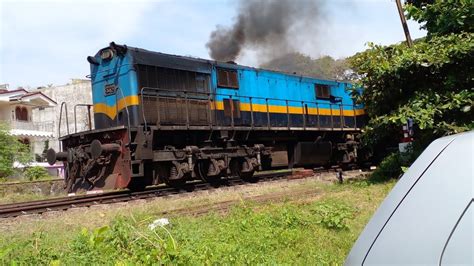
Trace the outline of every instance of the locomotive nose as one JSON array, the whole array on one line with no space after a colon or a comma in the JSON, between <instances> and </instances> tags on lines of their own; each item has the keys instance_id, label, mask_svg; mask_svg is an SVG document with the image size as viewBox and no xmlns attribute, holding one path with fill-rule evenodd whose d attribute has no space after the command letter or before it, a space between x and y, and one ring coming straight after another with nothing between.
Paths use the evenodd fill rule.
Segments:
<instances>
[{"instance_id":1,"label":"locomotive nose","mask_svg":"<svg viewBox=\"0 0 474 266\"><path fill-rule=\"evenodd\" d=\"M98 159L102 154L107 153L111 153L120 152L121 150L121 145L119 144L114 143L102 144L99 140L95 140L90 144L90 148L89 151L93 160ZM66 151L62 152L56 152L54 149L50 148L47 152L46 157L47 155L47 161L50 165L54 165L56 161L64 161L68 160L68 154L70 154ZM71 156L73 156L72 153Z\"/></svg>"}]
</instances>

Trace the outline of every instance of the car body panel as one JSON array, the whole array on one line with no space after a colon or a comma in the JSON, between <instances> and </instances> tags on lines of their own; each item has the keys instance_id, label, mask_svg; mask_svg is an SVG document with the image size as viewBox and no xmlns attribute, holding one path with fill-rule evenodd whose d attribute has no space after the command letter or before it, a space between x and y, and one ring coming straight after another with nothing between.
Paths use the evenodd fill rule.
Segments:
<instances>
[{"instance_id":1,"label":"car body panel","mask_svg":"<svg viewBox=\"0 0 474 266\"><path fill-rule=\"evenodd\" d=\"M439 139L433 142L419 157L402 177L381 205L357 240L346 261L346 265L377 264L421 264L437 264L449 235L473 194L473 148L474 132L468 132Z\"/></svg>"},{"instance_id":2,"label":"car body panel","mask_svg":"<svg viewBox=\"0 0 474 266\"><path fill-rule=\"evenodd\" d=\"M471 200L468 205L465 212L456 225L451 236L447 242L444 250L440 259L440 264L445 265L460 265L469 261L468 265L474 265L474 233L473 235L474 227L474 212L473 201ZM465 254L469 254L466 258Z\"/></svg>"}]
</instances>

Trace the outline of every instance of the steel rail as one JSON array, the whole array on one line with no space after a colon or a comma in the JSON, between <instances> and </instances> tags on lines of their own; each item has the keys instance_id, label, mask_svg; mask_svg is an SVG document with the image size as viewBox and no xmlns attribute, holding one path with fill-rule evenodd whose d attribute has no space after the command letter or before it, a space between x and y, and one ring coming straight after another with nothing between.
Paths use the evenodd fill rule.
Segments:
<instances>
[{"instance_id":1,"label":"steel rail","mask_svg":"<svg viewBox=\"0 0 474 266\"><path fill-rule=\"evenodd\" d=\"M10 182L6 182L0 183L0 188L3 187L13 186L32 185L46 183L52 182L50 183L59 182L64 182L64 179L62 178L54 178L52 179L37 180L29 181L22 181Z\"/></svg>"},{"instance_id":2,"label":"steel rail","mask_svg":"<svg viewBox=\"0 0 474 266\"><path fill-rule=\"evenodd\" d=\"M91 194L40 200L27 202L4 204L0 205L0 218L5 218L33 214L39 214L50 211L60 211L78 207L88 207L100 204L106 204L158 197L176 194L187 193L224 187L243 185L249 183L237 177L231 177L215 183L207 183L199 181L192 182L185 185L180 188L175 188L163 186L153 187L148 188L144 191L136 192L131 192L127 190L107 192L103 193ZM265 172L254 174L259 177L259 182L266 182L274 180L280 180L293 174L294 173L290 170L275 172Z\"/></svg>"}]
</instances>

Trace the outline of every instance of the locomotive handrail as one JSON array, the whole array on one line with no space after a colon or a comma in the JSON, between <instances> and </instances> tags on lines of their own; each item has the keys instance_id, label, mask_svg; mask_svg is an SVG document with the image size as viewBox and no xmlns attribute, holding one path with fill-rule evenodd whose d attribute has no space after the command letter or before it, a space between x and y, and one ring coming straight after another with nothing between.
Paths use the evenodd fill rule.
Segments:
<instances>
[{"instance_id":1,"label":"locomotive handrail","mask_svg":"<svg viewBox=\"0 0 474 266\"><path fill-rule=\"evenodd\" d=\"M187 93L188 95L191 94L205 95L207 96L209 94L217 96L231 96L235 97L237 95L208 92L203 92L184 90L178 90L162 89L150 87L142 87L141 91L143 92L145 90L161 92ZM260 99L265 100L265 99L277 101L285 101L288 99L276 98L272 98L253 96L248 96L238 95L238 97L247 98ZM338 103L340 104L328 103L323 103L316 101L304 101L305 103L322 104L327 104L347 106L351 106L355 107L359 105L351 104L346 104ZM287 100L290 102L301 102L301 100ZM192 99L196 99L205 100L205 98L190 98ZM164 95L165 97L167 96L172 97L177 95ZM154 94L157 95L158 97L158 94Z\"/></svg>"},{"instance_id":2,"label":"locomotive handrail","mask_svg":"<svg viewBox=\"0 0 474 266\"><path fill-rule=\"evenodd\" d=\"M306 110L304 105L304 101L301 101L302 114L303 124L303 129L306 129L306 123L305 118L306 120L305 114Z\"/></svg>"},{"instance_id":3,"label":"locomotive handrail","mask_svg":"<svg viewBox=\"0 0 474 266\"><path fill-rule=\"evenodd\" d=\"M188 129L191 123L189 105L190 100L207 101L208 108L206 109L207 115L207 123L211 129L214 123L212 117L212 110L217 110L216 105L216 97L219 96L229 99L230 115L230 127L235 128L235 108L233 99L247 99L250 109L250 127L254 129L255 125L254 110L255 100L263 101L265 106L266 120L266 127L272 129L270 106L270 101L279 101L283 103L286 108L286 113L287 117L286 128L291 129L292 123L290 109L291 103L296 103L301 106L302 114L302 127L306 130L307 127L322 129L321 116L321 105L328 106L330 115L330 120L324 123L329 122L332 130L339 128L343 129L347 127L344 114L344 107L352 107L354 115L354 128L357 128L356 119L356 108L359 106L355 104L348 104L328 102L295 100L275 98L269 98L254 96L247 96L210 92L204 92L184 90L179 90L163 89L151 87L142 87L140 91L142 103L144 97L152 97L156 98L159 107L159 99L173 99L179 97L183 97L185 101L185 112L186 126ZM316 119L316 124L312 123L308 125L307 116L309 117L308 104L314 107ZM148 122L146 119L145 111L142 107L142 114L144 123L146 128ZM339 115L334 113L335 108L339 109ZM157 124L160 125L162 120L158 119ZM158 106L158 118L160 117L160 111ZM338 123L334 120L339 116ZM217 119L215 123L220 123Z\"/></svg>"},{"instance_id":4,"label":"locomotive handrail","mask_svg":"<svg viewBox=\"0 0 474 266\"><path fill-rule=\"evenodd\" d=\"M334 104L330 104L330 109L331 125L331 129L334 130L335 123L334 118Z\"/></svg>"},{"instance_id":5,"label":"locomotive handrail","mask_svg":"<svg viewBox=\"0 0 474 266\"><path fill-rule=\"evenodd\" d=\"M144 103L143 98L144 93L142 93L146 90L153 90L157 92L158 92L159 89L155 88L155 89L148 87L142 87L140 91L140 98L142 104ZM145 113L143 106L142 105L141 111L142 109L142 115L144 123L144 128L147 129L147 123ZM157 110L158 114L160 112L159 107L159 102L158 105ZM156 94L158 100L158 96L159 97L157 93Z\"/></svg>"},{"instance_id":6,"label":"locomotive handrail","mask_svg":"<svg viewBox=\"0 0 474 266\"><path fill-rule=\"evenodd\" d=\"M93 79L99 74L105 73L109 73L109 70L107 69L105 70L98 71L94 73L92 73L86 76L87 77ZM130 64L131 63L127 64L123 64L119 65L117 69L115 70L119 72L122 67L129 66L134 66L134 64ZM133 69L129 69L129 70L124 73L126 73L134 71Z\"/></svg>"},{"instance_id":7,"label":"locomotive handrail","mask_svg":"<svg viewBox=\"0 0 474 266\"><path fill-rule=\"evenodd\" d=\"M120 87L117 87L116 90L118 92L119 90L122 96L122 99L124 99L124 104L127 115L127 119L128 127L130 130L130 124L131 126L130 119L130 115L127 103L126 102L125 96L124 96L123 92ZM128 131L129 143L132 142L131 135L131 131L129 130ZM117 122L118 120L118 110L116 114L117 118ZM116 105L118 109L118 104L117 100L116 100ZM117 93L116 94L116 99L117 99Z\"/></svg>"},{"instance_id":8,"label":"locomotive handrail","mask_svg":"<svg viewBox=\"0 0 474 266\"><path fill-rule=\"evenodd\" d=\"M253 130L254 126L254 115L253 110L252 97L249 97L250 108L251 114L251 127Z\"/></svg>"},{"instance_id":9,"label":"locomotive handrail","mask_svg":"<svg viewBox=\"0 0 474 266\"><path fill-rule=\"evenodd\" d=\"M290 116L289 111L288 100L285 100L286 107L287 123L287 128L290 129Z\"/></svg>"},{"instance_id":10,"label":"locomotive handrail","mask_svg":"<svg viewBox=\"0 0 474 266\"><path fill-rule=\"evenodd\" d=\"M69 136L69 126L68 117L67 104L66 102L62 102L60 108L60 113L58 129L58 138L61 137L61 128L62 116L63 108L64 106L66 117L65 115L66 123L67 133Z\"/></svg>"},{"instance_id":11,"label":"locomotive handrail","mask_svg":"<svg viewBox=\"0 0 474 266\"><path fill-rule=\"evenodd\" d=\"M270 114L269 109L268 98L265 99L266 103L266 107L267 119L267 126L269 130L271 126L270 123Z\"/></svg>"},{"instance_id":12,"label":"locomotive handrail","mask_svg":"<svg viewBox=\"0 0 474 266\"><path fill-rule=\"evenodd\" d=\"M74 119L75 133L77 133L77 117L76 115L77 111L77 107L79 107L83 106L88 108L88 120L89 130L92 130L91 110L92 104L77 104L75 105L74 106Z\"/></svg>"},{"instance_id":13,"label":"locomotive handrail","mask_svg":"<svg viewBox=\"0 0 474 266\"><path fill-rule=\"evenodd\" d=\"M186 125L189 130L189 121L190 123L189 118L189 104L188 99L187 92L184 92L185 99L185 103L186 119Z\"/></svg>"}]
</instances>

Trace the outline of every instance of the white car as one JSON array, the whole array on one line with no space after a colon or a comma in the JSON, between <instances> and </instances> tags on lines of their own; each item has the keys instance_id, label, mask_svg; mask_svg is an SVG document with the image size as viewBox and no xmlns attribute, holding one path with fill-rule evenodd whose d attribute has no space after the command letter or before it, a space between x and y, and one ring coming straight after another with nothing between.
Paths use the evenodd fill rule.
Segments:
<instances>
[{"instance_id":1,"label":"white car","mask_svg":"<svg viewBox=\"0 0 474 266\"><path fill-rule=\"evenodd\" d=\"M363 231L346 259L345 265L474 265L474 208L473 204L474 194L474 131L471 131L438 139L429 145L402 177L381 205Z\"/></svg>"}]
</instances>

